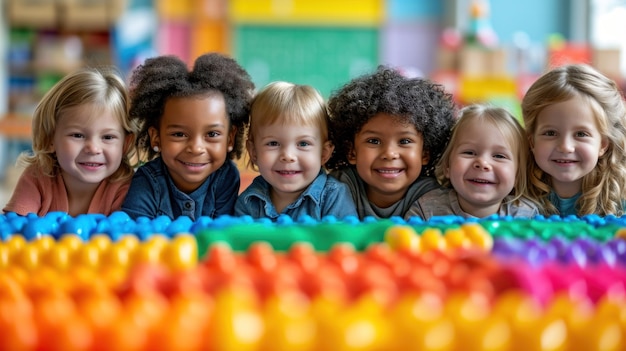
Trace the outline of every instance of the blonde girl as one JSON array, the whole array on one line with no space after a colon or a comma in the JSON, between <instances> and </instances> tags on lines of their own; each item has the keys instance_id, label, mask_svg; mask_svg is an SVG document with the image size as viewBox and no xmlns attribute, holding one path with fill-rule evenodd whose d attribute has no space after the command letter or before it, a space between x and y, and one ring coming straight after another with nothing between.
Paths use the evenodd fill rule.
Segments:
<instances>
[{"instance_id":1,"label":"blonde girl","mask_svg":"<svg viewBox=\"0 0 626 351\"><path fill-rule=\"evenodd\" d=\"M33 115L33 134L32 153L22 154L18 161L25 169L17 184L12 196L3 212L15 212L22 215L33 213L42 216L51 211L62 211L74 216L85 213L96 213L109 214L120 209L126 195L133 172L130 160L135 153L134 142L136 128L131 123L128 116L129 99L125 83L114 70L107 68L84 68L67 75L52 87L42 98Z\"/></svg>"},{"instance_id":2,"label":"blonde girl","mask_svg":"<svg viewBox=\"0 0 626 351\"><path fill-rule=\"evenodd\" d=\"M531 86L521 104L527 136L529 140L534 162L529 162L530 194L543 209L545 214L575 215L579 216L592 214L605 215L611 214L619 216L624 215L624 200L626 196L626 112L622 94L615 82L588 65L577 64L558 67L546 73Z\"/></svg>"}]
</instances>

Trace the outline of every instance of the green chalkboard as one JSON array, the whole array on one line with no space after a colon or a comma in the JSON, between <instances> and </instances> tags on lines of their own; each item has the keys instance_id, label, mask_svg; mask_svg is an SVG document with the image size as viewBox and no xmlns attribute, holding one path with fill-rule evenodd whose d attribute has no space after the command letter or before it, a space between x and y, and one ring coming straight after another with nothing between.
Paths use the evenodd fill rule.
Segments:
<instances>
[{"instance_id":1,"label":"green chalkboard","mask_svg":"<svg viewBox=\"0 0 626 351\"><path fill-rule=\"evenodd\" d=\"M375 70L378 64L379 38L379 30L375 28L331 27L301 27L246 25L240 25L233 29L233 55L249 73L258 88L278 79L299 84L308 84L319 90L325 98L352 78Z\"/></svg>"}]
</instances>

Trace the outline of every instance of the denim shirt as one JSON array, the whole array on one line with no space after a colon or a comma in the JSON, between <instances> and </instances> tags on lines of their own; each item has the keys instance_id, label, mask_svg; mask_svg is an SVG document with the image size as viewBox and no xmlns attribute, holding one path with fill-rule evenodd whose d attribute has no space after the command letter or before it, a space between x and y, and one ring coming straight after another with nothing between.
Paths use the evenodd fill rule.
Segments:
<instances>
[{"instance_id":1,"label":"denim shirt","mask_svg":"<svg viewBox=\"0 0 626 351\"><path fill-rule=\"evenodd\" d=\"M232 215L235 202L239 191L240 181L240 174L233 161L227 160L222 167L209 175L199 188L188 194L181 191L177 188L161 158L159 157L139 167L133 177L126 197L121 209L134 219L145 217L152 219L163 215L175 219L180 216L188 216L194 221L202 216L215 218L221 215Z\"/></svg>"},{"instance_id":2,"label":"denim shirt","mask_svg":"<svg viewBox=\"0 0 626 351\"><path fill-rule=\"evenodd\" d=\"M282 214L287 215L296 220L303 215L307 215L318 221L326 216L334 216L339 219L349 216L357 216L356 208L349 190L346 185L327 175L322 169L316 178L298 198L279 213L277 211L270 198L271 185L261 176L257 176L252 183L238 198L235 207L235 216L249 215L254 218L267 217L275 221Z\"/></svg>"}]
</instances>

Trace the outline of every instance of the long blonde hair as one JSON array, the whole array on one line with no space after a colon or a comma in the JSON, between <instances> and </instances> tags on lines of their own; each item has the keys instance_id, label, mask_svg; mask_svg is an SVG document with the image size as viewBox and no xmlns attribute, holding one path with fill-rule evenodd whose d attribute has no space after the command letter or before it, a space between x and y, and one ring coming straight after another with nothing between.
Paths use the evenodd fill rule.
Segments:
<instances>
[{"instance_id":1,"label":"long blonde hair","mask_svg":"<svg viewBox=\"0 0 626 351\"><path fill-rule=\"evenodd\" d=\"M537 119L542 110L548 106L573 99L580 99L589 105L595 118L601 136L608 141L608 149L599 159L595 168L582 178L582 194L577 203L578 215L596 214L601 215L613 214L619 216L623 214L624 201L626 196L626 110L622 94L615 82L600 73L592 67L582 64L573 64L555 68L541 76L529 89L522 101L522 110L527 137L531 142L537 127ZM541 169L534 160L529 163L529 194L543 209L546 214L558 214L556 207L550 202L548 197L552 189L550 176Z\"/></svg>"},{"instance_id":2,"label":"long blonde hair","mask_svg":"<svg viewBox=\"0 0 626 351\"><path fill-rule=\"evenodd\" d=\"M32 153L26 152L20 155L18 163L23 166L36 165L46 176L55 176L61 170L52 147L57 123L60 117L70 108L90 104L112 112L119 120L126 134L134 137L138 128L132 125L128 116L129 100L126 85L117 73L111 68L93 68L87 67L75 71L65 76L50 89L43 97L35 109L32 124ZM135 154L134 139L125 145L125 152L120 166L117 171L110 176L111 181L125 180L132 177L134 171L131 165L131 160Z\"/></svg>"}]
</instances>

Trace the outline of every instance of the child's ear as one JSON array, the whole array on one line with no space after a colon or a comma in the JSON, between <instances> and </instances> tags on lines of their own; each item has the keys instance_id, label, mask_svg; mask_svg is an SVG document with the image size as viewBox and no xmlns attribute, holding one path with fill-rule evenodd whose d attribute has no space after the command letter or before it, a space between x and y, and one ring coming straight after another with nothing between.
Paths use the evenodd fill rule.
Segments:
<instances>
[{"instance_id":1,"label":"child's ear","mask_svg":"<svg viewBox=\"0 0 626 351\"><path fill-rule=\"evenodd\" d=\"M607 151L609 146L609 142L607 138L603 138L599 152L599 157L603 156L606 152Z\"/></svg>"},{"instance_id":2,"label":"child's ear","mask_svg":"<svg viewBox=\"0 0 626 351\"><path fill-rule=\"evenodd\" d=\"M159 133L157 129L153 127L149 127L148 132L150 139L150 144L153 149L156 145L156 147L160 147L160 142Z\"/></svg>"},{"instance_id":3,"label":"child's ear","mask_svg":"<svg viewBox=\"0 0 626 351\"><path fill-rule=\"evenodd\" d=\"M231 127L228 137L227 145L229 147L227 148L228 152L232 151L234 147L234 143L237 131L238 130L237 127Z\"/></svg>"},{"instance_id":4,"label":"child's ear","mask_svg":"<svg viewBox=\"0 0 626 351\"><path fill-rule=\"evenodd\" d=\"M329 160L335 148L331 141L326 141L323 145L322 149L322 153L321 162L322 166Z\"/></svg>"},{"instance_id":5,"label":"child's ear","mask_svg":"<svg viewBox=\"0 0 626 351\"><path fill-rule=\"evenodd\" d=\"M427 165L429 163L430 159L430 153L427 151L423 151L422 154L422 165Z\"/></svg>"},{"instance_id":6,"label":"child's ear","mask_svg":"<svg viewBox=\"0 0 626 351\"><path fill-rule=\"evenodd\" d=\"M350 150L348 153L348 160L349 164L354 165L356 164L356 153L353 146L352 147L351 145Z\"/></svg>"}]
</instances>

